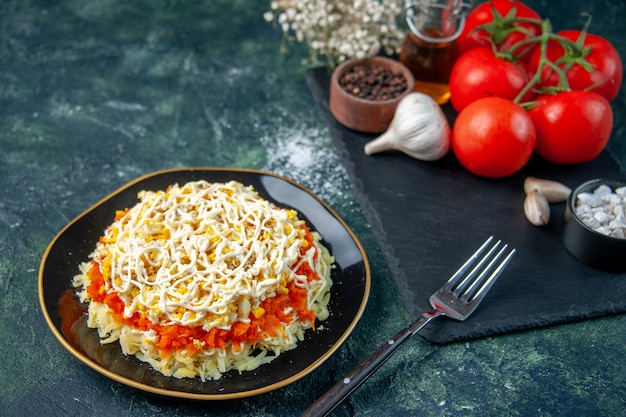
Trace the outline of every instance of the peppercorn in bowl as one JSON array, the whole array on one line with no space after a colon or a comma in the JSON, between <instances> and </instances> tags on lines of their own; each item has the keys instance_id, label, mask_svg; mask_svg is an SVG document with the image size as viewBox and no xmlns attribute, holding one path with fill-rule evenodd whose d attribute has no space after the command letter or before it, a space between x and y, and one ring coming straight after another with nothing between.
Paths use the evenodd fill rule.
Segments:
<instances>
[{"instance_id":1,"label":"peppercorn in bowl","mask_svg":"<svg viewBox=\"0 0 626 417\"><path fill-rule=\"evenodd\" d=\"M626 272L626 180L595 179L586 182L577 187L571 194L566 204L563 239L564 245L570 253L582 262L595 268L613 272Z\"/></svg>"},{"instance_id":2,"label":"peppercorn in bowl","mask_svg":"<svg viewBox=\"0 0 626 417\"><path fill-rule=\"evenodd\" d=\"M348 128L365 133L380 133L386 130L390 124L399 101L414 89L414 77L408 68L398 61L384 57L369 57L360 59L352 59L344 62L335 69L331 77L329 106L331 112L337 121Z\"/></svg>"}]
</instances>

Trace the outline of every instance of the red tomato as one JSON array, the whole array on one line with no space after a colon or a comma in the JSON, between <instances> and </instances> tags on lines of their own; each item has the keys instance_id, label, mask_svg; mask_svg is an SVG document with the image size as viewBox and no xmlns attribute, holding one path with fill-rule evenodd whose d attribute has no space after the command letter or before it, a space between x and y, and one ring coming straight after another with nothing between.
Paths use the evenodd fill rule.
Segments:
<instances>
[{"instance_id":1,"label":"red tomato","mask_svg":"<svg viewBox=\"0 0 626 417\"><path fill-rule=\"evenodd\" d=\"M564 56L564 49L558 41L552 40L547 44L546 55L547 59L558 64L560 68L565 69L570 89L575 90L585 90L590 87L611 102L614 99L620 88L623 76L623 65L618 52L612 44L601 36L587 33L583 40L582 47L582 56ZM543 71L541 85L546 86L556 86L560 82L557 73L545 66ZM566 30L556 34L576 43L581 35L581 30ZM536 72L540 59L541 51L536 49L530 60L530 67ZM586 69L584 65L585 60L588 64Z\"/></svg>"},{"instance_id":2,"label":"red tomato","mask_svg":"<svg viewBox=\"0 0 626 417\"><path fill-rule=\"evenodd\" d=\"M492 0L479 5L468 14L465 26L458 40L459 48L461 53L476 47L491 47L490 39L495 43L500 51L506 51L522 40L539 35L541 31L540 23L542 19L538 13L520 1L514 0ZM512 18L523 18L536 19L539 23L519 22L513 22ZM492 7L504 18L494 17ZM526 48L522 48L514 55L519 56L524 53ZM514 13L508 16L515 7ZM477 28L484 25L488 25L483 28Z\"/></svg>"},{"instance_id":3,"label":"red tomato","mask_svg":"<svg viewBox=\"0 0 626 417\"><path fill-rule=\"evenodd\" d=\"M492 178L504 177L519 171L528 161L532 155L536 140L536 135L531 119L523 108L509 100L495 97L491 97L478 100L471 104L458 115L452 130L452 147L455 154L462 165L471 172L477 175Z\"/></svg>"},{"instance_id":4,"label":"red tomato","mask_svg":"<svg viewBox=\"0 0 626 417\"><path fill-rule=\"evenodd\" d=\"M459 57L452 69L449 82L451 102L456 111L461 111L471 103L481 98L496 96L512 100L517 96L527 83L529 79L524 69L519 65L495 56L490 48L474 48ZM535 94L529 93L523 100L531 99Z\"/></svg>"},{"instance_id":5,"label":"red tomato","mask_svg":"<svg viewBox=\"0 0 626 417\"><path fill-rule=\"evenodd\" d=\"M592 91L571 91L550 95L541 96L536 99L540 104L527 112L534 123L537 135L536 152L548 161L559 164L573 164L587 162L598 156L606 146L609 140L613 123L613 114L609 102L602 96Z\"/></svg>"}]
</instances>

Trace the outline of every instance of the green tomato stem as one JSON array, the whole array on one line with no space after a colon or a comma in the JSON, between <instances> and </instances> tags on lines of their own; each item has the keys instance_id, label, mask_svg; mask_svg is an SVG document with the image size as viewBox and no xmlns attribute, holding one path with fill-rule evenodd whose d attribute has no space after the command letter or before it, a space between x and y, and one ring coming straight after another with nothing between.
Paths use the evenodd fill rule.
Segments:
<instances>
[{"instance_id":1,"label":"green tomato stem","mask_svg":"<svg viewBox=\"0 0 626 417\"><path fill-rule=\"evenodd\" d=\"M536 71L533 76L515 98L514 102L521 105L526 108L538 104L535 102L525 104L520 103L523 98L534 86L540 82L544 71L544 67L547 67L558 75L559 79L558 85L549 90L555 92L570 90L569 82L566 75L566 72L555 63L551 61L547 58L547 49L548 43L552 40L559 42L567 52L566 46L577 46L575 43L553 33L549 20L545 20L542 24L542 28L541 35L528 41L529 44L539 42L540 48L540 56Z\"/></svg>"}]
</instances>

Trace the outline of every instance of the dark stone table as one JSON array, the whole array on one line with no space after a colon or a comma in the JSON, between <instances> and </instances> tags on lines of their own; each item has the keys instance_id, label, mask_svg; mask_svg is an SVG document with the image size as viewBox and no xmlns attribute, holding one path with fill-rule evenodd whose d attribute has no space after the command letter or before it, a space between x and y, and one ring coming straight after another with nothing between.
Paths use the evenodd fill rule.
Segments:
<instances>
[{"instance_id":1,"label":"dark stone table","mask_svg":"<svg viewBox=\"0 0 626 417\"><path fill-rule=\"evenodd\" d=\"M410 321L380 247L357 198L356 191L311 96L304 77L307 52L301 44L289 45L288 54L281 51L281 32L262 18L270 2L236 0L188 1L109 0L9 1L0 3L0 282L0 416L51 415L101 416L108 415L151 416L296 416L361 360ZM49 331L38 302L38 266L49 242L70 220L122 185L150 171L188 166L253 168L279 173L300 182L324 199L357 234L368 254L372 273L371 297L361 320L343 346L313 373L287 387L255 397L225 401L194 402L149 395L103 377L68 354ZM626 315L615 315L440 346L415 337L332 414L336 416L496 416L619 416L626 411ZM551 19L555 28L580 27L582 11L593 14L592 32L608 37L626 57L626 4L622 1L527 1L530 6ZM626 94L624 86L614 104L615 126L609 150L622 165L626 164Z\"/></svg>"}]
</instances>

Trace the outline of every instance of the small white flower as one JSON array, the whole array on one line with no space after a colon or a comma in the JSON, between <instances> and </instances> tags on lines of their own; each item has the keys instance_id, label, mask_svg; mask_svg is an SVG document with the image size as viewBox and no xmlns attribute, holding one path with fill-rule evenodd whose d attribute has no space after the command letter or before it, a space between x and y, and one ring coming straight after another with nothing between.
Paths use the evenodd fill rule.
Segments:
<instances>
[{"instance_id":1,"label":"small white flower","mask_svg":"<svg viewBox=\"0 0 626 417\"><path fill-rule=\"evenodd\" d=\"M293 35L298 42L308 42L309 48L327 57L330 63L339 63L349 58L375 55L382 51L389 54L398 52L406 30L397 26L405 0L355 0L351 1L341 0L285 0L270 2L270 8L275 11L281 11L276 18L277 13L267 12L262 16L267 22L277 21L285 36Z\"/></svg>"}]
</instances>

